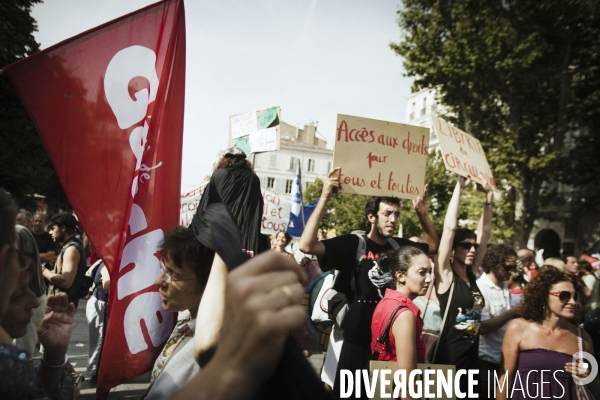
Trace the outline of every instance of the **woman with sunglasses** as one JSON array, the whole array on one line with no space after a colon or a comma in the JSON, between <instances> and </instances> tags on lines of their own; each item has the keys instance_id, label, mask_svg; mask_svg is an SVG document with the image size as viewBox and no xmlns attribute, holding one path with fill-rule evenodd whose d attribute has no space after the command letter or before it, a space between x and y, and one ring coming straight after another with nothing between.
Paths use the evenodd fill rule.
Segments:
<instances>
[{"instance_id":1,"label":"woman with sunglasses","mask_svg":"<svg viewBox=\"0 0 600 400\"><path fill-rule=\"evenodd\" d=\"M584 330L578 331L577 327L570 322L575 316L580 295L575 278L553 267L544 267L539 271L539 275L525 287L521 311L522 318L516 319L509 324L503 341L501 371L505 371L498 382L504 382L506 374L507 384L501 391L497 388L497 399L525 399L539 397L569 399L576 400L577 396L574 378L582 379L588 377L590 370L580 371L573 359L578 357L580 335L582 340L582 350L593 355L594 352L590 337ZM597 378L586 387L592 391L596 390L600 383ZM512 392L508 394L507 387Z\"/></svg>"},{"instance_id":2,"label":"woman with sunglasses","mask_svg":"<svg viewBox=\"0 0 600 400\"><path fill-rule=\"evenodd\" d=\"M478 353L481 312L484 305L484 299L477 285L475 275L484 255L486 246L491 232L492 212L492 193L488 184L477 188L486 194L486 201L478 227L479 237L471 230L458 228L457 224L461 193L470 185L471 179L460 177L456 185L445 216L443 232L440 242L438 259L434 269L435 275L435 287L440 303L441 314L447 313L434 362L438 364L448 364L455 365L457 369L478 369ZM461 391L466 393L468 381L466 375L463 375L460 384Z\"/></svg>"}]
</instances>

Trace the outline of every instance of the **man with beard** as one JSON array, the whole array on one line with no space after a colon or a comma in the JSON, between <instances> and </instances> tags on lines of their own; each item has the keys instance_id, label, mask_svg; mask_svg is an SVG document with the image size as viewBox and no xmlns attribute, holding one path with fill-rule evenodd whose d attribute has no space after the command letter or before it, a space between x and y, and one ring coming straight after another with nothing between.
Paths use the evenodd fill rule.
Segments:
<instances>
[{"instance_id":1,"label":"man with beard","mask_svg":"<svg viewBox=\"0 0 600 400\"><path fill-rule=\"evenodd\" d=\"M334 388L336 393L340 394L340 370L345 369L353 371L364 368L371 356L371 321L374 310L382 296L378 279L382 277L376 263L382 253L395 249L390 239L396 242L399 246L413 246L421 248L427 253L429 248L426 244L412 242L406 239L393 237L397 230L397 225L400 218L399 207L400 202L398 198L390 197L370 197L365 208L365 216L370 226L370 231L364 238L364 255L358 263L357 255L360 239L358 235L348 234L321 241L316 238L327 202L340 188L339 174L335 177L339 167L329 173L328 177L324 180L322 193L317 205L307 223L299 244L300 252L320 256L320 265L324 271L334 269L340 271L334 289L346 296L349 308L343 322L343 342L337 367ZM429 220L427 213L423 216L418 212L421 224L426 225L425 219ZM364 384L360 394L365 395Z\"/></svg>"},{"instance_id":2,"label":"man with beard","mask_svg":"<svg viewBox=\"0 0 600 400\"><path fill-rule=\"evenodd\" d=\"M482 262L484 273L476 282L484 298L485 304L482 310L481 317L479 346L480 386L480 394L483 398L487 398L488 384L488 371L490 371L490 383L493 383L493 370L500 376L500 364L502 345L507 326L511 319L519 317L520 305L510 307L510 292L505 283L511 276L511 272L515 271L517 267L517 255L513 249L501 244L488 246Z\"/></svg>"},{"instance_id":3,"label":"man with beard","mask_svg":"<svg viewBox=\"0 0 600 400\"><path fill-rule=\"evenodd\" d=\"M55 242L62 244L53 269L43 269L43 276L50 282L48 294L57 294L63 292L68 295L68 301L74 303L76 308L78 305L79 295L86 270L86 263L85 252L81 241L75 236L78 222L74 216L66 212L62 212L52 216L49 221L47 228Z\"/></svg>"},{"instance_id":4,"label":"man with beard","mask_svg":"<svg viewBox=\"0 0 600 400\"><path fill-rule=\"evenodd\" d=\"M42 264L49 268L54 262L56 258L56 251L57 245L52 238L52 237L45 229L47 222L47 215L41 212L36 212L33 217L33 226L32 233L36 242Z\"/></svg>"}]
</instances>

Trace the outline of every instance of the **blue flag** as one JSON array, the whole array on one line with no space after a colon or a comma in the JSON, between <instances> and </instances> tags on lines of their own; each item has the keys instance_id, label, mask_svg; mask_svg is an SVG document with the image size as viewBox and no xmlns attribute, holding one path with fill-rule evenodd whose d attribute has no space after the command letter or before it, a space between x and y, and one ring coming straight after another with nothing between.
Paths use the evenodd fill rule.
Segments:
<instances>
[{"instance_id":1,"label":"blue flag","mask_svg":"<svg viewBox=\"0 0 600 400\"><path fill-rule=\"evenodd\" d=\"M318 199L312 203L303 207L304 215L304 221L302 217L302 213L299 215L290 212L290 221L288 225L287 231L291 236L295 237L299 237L302 235L304 228L304 222L307 221L314 210L318 202Z\"/></svg>"}]
</instances>

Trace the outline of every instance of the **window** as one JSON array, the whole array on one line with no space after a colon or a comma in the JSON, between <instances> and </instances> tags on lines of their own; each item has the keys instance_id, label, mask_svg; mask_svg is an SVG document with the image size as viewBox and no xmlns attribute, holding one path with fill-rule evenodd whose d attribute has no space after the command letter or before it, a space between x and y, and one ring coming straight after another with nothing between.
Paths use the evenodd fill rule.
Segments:
<instances>
[{"instance_id":1,"label":"window","mask_svg":"<svg viewBox=\"0 0 600 400\"><path fill-rule=\"evenodd\" d=\"M423 101L423 105L421 111L421 116L425 115L426 114L426 110L427 98L424 98Z\"/></svg>"},{"instance_id":2,"label":"window","mask_svg":"<svg viewBox=\"0 0 600 400\"><path fill-rule=\"evenodd\" d=\"M325 172L327 175L332 169L332 162L330 161L328 161L327 166L327 170Z\"/></svg>"},{"instance_id":3,"label":"window","mask_svg":"<svg viewBox=\"0 0 600 400\"><path fill-rule=\"evenodd\" d=\"M275 178L271 177L268 177L267 180L267 189L273 189L275 184Z\"/></svg>"},{"instance_id":4,"label":"window","mask_svg":"<svg viewBox=\"0 0 600 400\"><path fill-rule=\"evenodd\" d=\"M285 192L286 194L290 194L292 191L293 180L289 179L286 179Z\"/></svg>"},{"instance_id":5,"label":"window","mask_svg":"<svg viewBox=\"0 0 600 400\"><path fill-rule=\"evenodd\" d=\"M295 170L297 162L297 158L293 157L290 157L289 171L290 170Z\"/></svg>"},{"instance_id":6,"label":"window","mask_svg":"<svg viewBox=\"0 0 600 400\"><path fill-rule=\"evenodd\" d=\"M314 172L315 170L316 164L316 160L312 159L308 159L308 163L307 170L309 172Z\"/></svg>"},{"instance_id":7,"label":"window","mask_svg":"<svg viewBox=\"0 0 600 400\"><path fill-rule=\"evenodd\" d=\"M269 167L272 168L277 168L277 155L275 154L271 154L270 157Z\"/></svg>"}]
</instances>

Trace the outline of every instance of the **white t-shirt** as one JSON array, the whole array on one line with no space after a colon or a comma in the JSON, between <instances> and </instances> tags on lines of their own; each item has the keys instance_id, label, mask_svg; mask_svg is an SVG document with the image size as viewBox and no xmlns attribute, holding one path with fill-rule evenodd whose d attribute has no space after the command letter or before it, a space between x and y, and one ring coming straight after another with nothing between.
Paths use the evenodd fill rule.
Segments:
<instances>
[{"instance_id":1,"label":"white t-shirt","mask_svg":"<svg viewBox=\"0 0 600 400\"><path fill-rule=\"evenodd\" d=\"M510 292L507 286L502 282L502 287L496 286L491 280L485 272L476 282L485 300L485 305L482 310L481 319L482 322L497 316L510 309ZM484 335L480 335L479 342L479 358L489 362L500 364L503 337L504 337L507 328L508 322L496 331Z\"/></svg>"}]
</instances>

